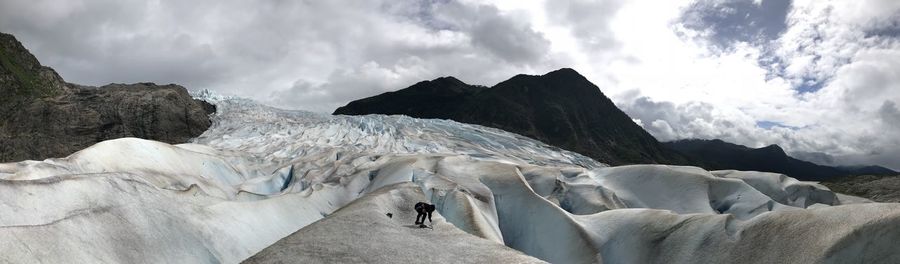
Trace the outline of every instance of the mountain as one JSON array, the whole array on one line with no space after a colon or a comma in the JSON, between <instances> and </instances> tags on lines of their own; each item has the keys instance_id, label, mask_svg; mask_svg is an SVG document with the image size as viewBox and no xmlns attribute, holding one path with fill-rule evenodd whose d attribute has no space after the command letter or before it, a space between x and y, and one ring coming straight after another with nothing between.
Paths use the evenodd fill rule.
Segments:
<instances>
[{"instance_id":1,"label":"mountain","mask_svg":"<svg viewBox=\"0 0 900 264\"><path fill-rule=\"evenodd\" d=\"M554 146L583 154L599 161L613 165L644 163L684 164L689 162L686 157L665 147L652 136L636 124L593 84L574 70L565 68L539 76L527 75L517 75L492 87L470 85L452 77L446 77L420 82L404 89L354 101L333 111L335 115L363 115L370 114L403 115L419 118L437 118L497 128L533 138Z\"/></svg>"},{"instance_id":2,"label":"mountain","mask_svg":"<svg viewBox=\"0 0 900 264\"><path fill-rule=\"evenodd\" d=\"M713 170L732 169L782 173L801 180L820 180L849 175L862 175L866 174L879 175L895 175L899 173L879 166L862 166L834 167L821 165L793 158L787 155L782 148L777 145L772 145L760 148L751 148L744 146L730 143L716 139L712 140L688 139L663 143L667 146L684 154L695 160L701 160L705 169Z\"/></svg>"},{"instance_id":3,"label":"mountain","mask_svg":"<svg viewBox=\"0 0 900 264\"><path fill-rule=\"evenodd\" d=\"M757 263L850 263L864 261L900 263L896 242L900 235L900 204L854 204L855 199L835 193L815 183L803 182L775 173L728 171L711 172L695 167L644 165L607 167L586 157L502 130L447 120L410 118L405 116L338 116L270 108L248 100L204 98L218 107L212 126L190 144L171 144L128 137L100 142L64 158L0 164L0 236L14 243L0 243L0 263L231 263L412 263L425 262L482 263ZM436 209L427 229L414 225L416 202L434 203Z\"/></svg>"},{"instance_id":4,"label":"mountain","mask_svg":"<svg viewBox=\"0 0 900 264\"><path fill-rule=\"evenodd\" d=\"M900 172L895 171L891 169L885 167L874 165L858 165L854 166L833 166L837 169L847 173L844 175L870 175L881 176L896 175L900 175Z\"/></svg>"},{"instance_id":5,"label":"mountain","mask_svg":"<svg viewBox=\"0 0 900 264\"><path fill-rule=\"evenodd\" d=\"M712 170L732 169L782 173L803 180L820 180L849 175L897 175L895 171L879 166L827 166L793 158L777 145L755 149L718 140L685 140L661 143L637 125L595 86L574 70L565 68L539 76L519 75L491 87L470 85L450 76L417 83L407 88L353 101L335 110L334 115L363 115L370 114L403 115L419 118L437 118L497 128L532 138L560 148L580 153L605 163L615 165L642 163L656 163L693 165Z\"/></svg>"},{"instance_id":6,"label":"mountain","mask_svg":"<svg viewBox=\"0 0 900 264\"><path fill-rule=\"evenodd\" d=\"M104 140L125 137L136 137L156 140L169 143L183 143L194 137L198 136L210 126L209 114L215 111L214 106L192 98L185 88L174 84L158 85L151 83L123 84L112 84L100 87L83 86L65 82L53 69L43 66L13 35L0 33L0 117L0 161L39 160L51 157L63 157Z\"/></svg>"},{"instance_id":7,"label":"mountain","mask_svg":"<svg viewBox=\"0 0 900 264\"><path fill-rule=\"evenodd\" d=\"M880 166L854 165L852 166L842 165L832 156L828 154L820 152L812 152L796 151L789 154L792 157L802 160L811 162L816 164L834 167L847 172L851 175L895 175L900 173L884 167Z\"/></svg>"}]
</instances>

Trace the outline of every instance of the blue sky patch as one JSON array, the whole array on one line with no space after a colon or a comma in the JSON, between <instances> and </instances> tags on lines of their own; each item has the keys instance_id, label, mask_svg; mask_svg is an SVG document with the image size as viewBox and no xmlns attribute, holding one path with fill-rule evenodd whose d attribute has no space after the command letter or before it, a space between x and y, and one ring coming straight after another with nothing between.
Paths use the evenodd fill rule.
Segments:
<instances>
[{"instance_id":1,"label":"blue sky patch","mask_svg":"<svg viewBox=\"0 0 900 264\"><path fill-rule=\"evenodd\" d=\"M799 127L786 125L782 123L774 121L762 120L756 122L756 126L765 129L770 129L774 127L780 127L787 128L792 130L796 130L801 128Z\"/></svg>"}]
</instances>

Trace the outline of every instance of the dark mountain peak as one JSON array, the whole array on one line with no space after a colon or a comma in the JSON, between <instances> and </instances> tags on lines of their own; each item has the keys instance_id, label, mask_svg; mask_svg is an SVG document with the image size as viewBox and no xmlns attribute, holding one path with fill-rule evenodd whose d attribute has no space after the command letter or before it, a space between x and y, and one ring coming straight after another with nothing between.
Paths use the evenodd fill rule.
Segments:
<instances>
[{"instance_id":1,"label":"dark mountain peak","mask_svg":"<svg viewBox=\"0 0 900 264\"><path fill-rule=\"evenodd\" d=\"M780 146L776 144L772 144L758 149L758 150L766 152L770 154L781 156L787 156L787 155L784 150Z\"/></svg>"},{"instance_id":2,"label":"dark mountain peak","mask_svg":"<svg viewBox=\"0 0 900 264\"><path fill-rule=\"evenodd\" d=\"M538 81L542 76L540 75L518 74L517 74L512 77L499 83L493 87L498 87L505 83L525 83Z\"/></svg>"},{"instance_id":3,"label":"dark mountain peak","mask_svg":"<svg viewBox=\"0 0 900 264\"><path fill-rule=\"evenodd\" d=\"M551 78L560 78L572 80L578 80L579 78L587 82L587 79L579 73L573 69L569 68L562 68L543 74L539 75L527 74L517 74L507 80L507 81L518 80L516 81L527 80L545 80Z\"/></svg>"},{"instance_id":4,"label":"dark mountain peak","mask_svg":"<svg viewBox=\"0 0 900 264\"><path fill-rule=\"evenodd\" d=\"M429 93L450 94L474 92L480 88L480 86L475 86L467 84L456 78L451 76L444 77L440 77L432 80L421 81L405 89L404 89L387 93Z\"/></svg>"},{"instance_id":5,"label":"dark mountain peak","mask_svg":"<svg viewBox=\"0 0 900 264\"><path fill-rule=\"evenodd\" d=\"M677 145L679 149L685 148L696 149L701 147L706 148L710 148L727 149L745 151L751 151L769 154L775 154L783 156L787 156L784 150L778 145L774 144L759 148L753 148L742 145L729 142L718 139L701 139L691 138L689 139L681 139L668 142L665 142L666 145L673 146Z\"/></svg>"},{"instance_id":6,"label":"dark mountain peak","mask_svg":"<svg viewBox=\"0 0 900 264\"><path fill-rule=\"evenodd\" d=\"M720 139L715 139L707 140L697 139L695 140L701 141L705 141L716 144L723 144L736 145L738 144L733 144L722 140Z\"/></svg>"},{"instance_id":7,"label":"dark mountain peak","mask_svg":"<svg viewBox=\"0 0 900 264\"><path fill-rule=\"evenodd\" d=\"M464 82L452 76L445 76L443 77L439 77L430 81L431 82L444 84L451 85L469 85Z\"/></svg>"},{"instance_id":8,"label":"dark mountain peak","mask_svg":"<svg viewBox=\"0 0 900 264\"><path fill-rule=\"evenodd\" d=\"M24 69L33 69L41 67L40 63L38 61L13 35L0 32L0 51L3 54L4 64L7 62L12 63Z\"/></svg>"},{"instance_id":9,"label":"dark mountain peak","mask_svg":"<svg viewBox=\"0 0 900 264\"><path fill-rule=\"evenodd\" d=\"M517 75L490 88L465 84L454 79L438 79L418 83L408 88L354 101L336 110L335 114L361 115L366 114L400 114L420 118L441 118L502 129L538 140L557 147L577 152L609 164L656 163L683 164L686 160L683 156L662 146L655 138L638 126L593 84L574 70L565 68L541 75Z\"/></svg>"},{"instance_id":10,"label":"dark mountain peak","mask_svg":"<svg viewBox=\"0 0 900 264\"><path fill-rule=\"evenodd\" d=\"M567 84L563 87L575 88L579 88L583 90L590 90L602 94L599 88L587 79L587 78L576 71L570 68L563 68L558 70L550 72L540 77L552 83L557 85L562 84Z\"/></svg>"},{"instance_id":11,"label":"dark mountain peak","mask_svg":"<svg viewBox=\"0 0 900 264\"><path fill-rule=\"evenodd\" d=\"M542 75L518 74L503 82L523 82L534 81L549 82L553 81L558 82L568 82L569 85L582 84L586 83L594 86L588 79L573 69L569 68L560 68L562 69L555 70Z\"/></svg>"},{"instance_id":12,"label":"dark mountain peak","mask_svg":"<svg viewBox=\"0 0 900 264\"><path fill-rule=\"evenodd\" d=\"M547 77L568 78L580 78L586 80L588 80L586 78L575 70L571 68L560 68L562 69L555 70L545 74L543 76Z\"/></svg>"},{"instance_id":13,"label":"dark mountain peak","mask_svg":"<svg viewBox=\"0 0 900 264\"><path fill-rule=\"evenodd\" d=\"M708 148L731 149L751 149L744 146L731 143L718 139L709 139L689 138L687 139L682 139L666 142L664 144L668 145L668 146L680 151L685 152L684 150L694 150L702 148Z\"/></svg>"},{"instance_id":14,"label":"dark mountain peak","mask_svg":"<svg viewBox=\"0 0 900 264\"><path fill-rule=\"evenodd\" d=\"M467 84L451 76L437 78L432 80L422 81L404 89L384 93L371 97L351 102L346 105L335 110L333 114L357 115L375 113L392 115L396 114L411 115L411 113L419 113L416 117L427 118L440 118L442 111L449 111L458 107L470 96L484 89L484 87Z\"/></svg>"},{"instance_id":15,"label":"dark mountain peak","mask_svg":"<svg viewBox=\"0 0 900 264\"><path fill-rule=\"evenodd\" d=\"M494 86L491 90L504 96L508 96L528 95L533 98L544 100L560 100L561 103L591 104L606 108L608 104L617 110L612 101L603 94L600 89L586 78L571 68L563 68L541 75L532 75L520 74L513 77Z\"/></svg>"},{"instance_id":16,"label":"dark mountain peak","mask_svg":"<svg viewBox=\"0 0 900 264\"><path fill-rule=\"evenodd\" d=\"M664 143L669 147L682 153L695 160L702 161L701 166L708 170L729 169L746 170L781 173L802 180L822 180L841 176L870 174L877 175L892 175L897 173L887 169L875 166L851 167L830 167L796 159L786 154L784 150L779 145L774 144L760 148L752 148L715 139L711 140L687 139Z\"/></svg>"}]
</instances>

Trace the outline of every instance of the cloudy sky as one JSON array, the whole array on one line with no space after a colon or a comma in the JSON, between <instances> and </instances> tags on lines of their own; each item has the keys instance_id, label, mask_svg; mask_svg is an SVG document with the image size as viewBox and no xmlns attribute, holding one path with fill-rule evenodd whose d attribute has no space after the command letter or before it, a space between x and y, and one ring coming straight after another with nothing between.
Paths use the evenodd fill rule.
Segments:
<instances>
[{"instance_id":1,"label":"cloudy sky","mask_svg":"<svg viewBox=\"0 0 900 264\"><path fill-rule=\"evenodd\" d=\"M91 85L138 82L177 83L192 89L209 89L222 93L252 98L264 103L285 108L329 112L351 100L402 88L421 80L451 75L472 84L492 85L518 73L541 74L564 66L576 69L596 84L638 123L662 141L689 138L715 138L755 147L778 144L794 155L827 164L879 164L900 170L900 0L745 0L656 1L572 0L533 1L517 0L474 1L466 0L229 1L63 0L0 0L0 31L15 34L44 64L53 67L69 82Z\"/></svg>"}]
</instances>

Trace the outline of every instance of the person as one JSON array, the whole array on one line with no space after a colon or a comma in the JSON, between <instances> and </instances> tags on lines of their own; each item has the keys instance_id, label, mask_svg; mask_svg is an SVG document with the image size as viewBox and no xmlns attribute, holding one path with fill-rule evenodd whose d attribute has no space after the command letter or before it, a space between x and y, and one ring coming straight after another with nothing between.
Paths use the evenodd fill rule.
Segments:
<instances>
[{"instance_id":1,"label":"person","mask_svg":"<svg viewBox=\"0 0 900 264\"><path fill-rule=\"evenodd\" d=\"M431 217L432 213L435 209L434 205L423 202L418 202L414 207L415 210L418 214L416 220L416 225L424 225L425 218L426 214L429 221L429 222L433 224ZM421 221L419 220L420 218L421 216Z\"/></svg>"}]
</instances>

